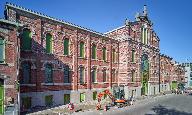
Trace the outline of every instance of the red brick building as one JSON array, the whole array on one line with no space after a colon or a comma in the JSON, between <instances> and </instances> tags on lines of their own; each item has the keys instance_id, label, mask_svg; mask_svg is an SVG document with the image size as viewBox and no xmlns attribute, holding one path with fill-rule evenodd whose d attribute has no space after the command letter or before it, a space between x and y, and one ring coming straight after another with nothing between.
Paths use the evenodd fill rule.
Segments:
<instances>
[{"instance_id":1,"label":"red brick building","mask_svg":"<svg viewBox=\"0 0 192 115\"><path fill-rule=\"evenodd\" d=\"M127 96L133 95L137 96L146 95L153 95L158 93L159 91L159 50L160 52L159 45L159 41L160 41L158 37L153 29L153 26L147 14L146 6L144 9L143 13L140 13L136 14L136 20L132 22L133 21L126 20L125 25L106 33L109 36L119 41L119 75L118 73L119 79L119 84L123 84L123 85L127 86L126 93L127 91Z\"/></svg>"},{"instance_id":2,"label":"red brick building","mask_svg":"<svg viewBox=\"0 0 192 115\"><path fill-rule=\"evenodd\" d=\"M163 62L161 66L160 61L160 53L159 44L160 40L153 29L153 25L147 14L146 6L145 5L143 13L136 14L136 21L125 21L125 25L104 34L70 23L47 16L9 3L7 3L5 7L5 14L6 22L19 23L23 25L18 31L14 30L15 33L8 33L7 35L11 36L15 35L15 40L18 40L18 46L10 50L16 53L12 54L8 54L14 56L9 58L19 59L18 67L11 70L15 81L17 80L17 75L20 85L20 103L21 111L26 111L35 106L49 106L62 105L71 102L75 103L86 102L90 102L96 100L97 93L102 91L105 89L112 89L116 86L123 85L125 90L125 99L132 95L136 97L143 95L154 95L159 93L160 87L160 82L165 83L169 80L168 78L172 79L172 77L160 76L160 66L164 67L165 58L162 58ZM163 73L174 71L174 68L168 72L166 68ZM21 52L15 52L17 48ZM19 36L19 41L17 38L16 34Z\"/></svg>"},{"instance_id":3,"label":"red brick building","mask_svg":"<svg viewBox=\"0 0 192 115\"><path fill-rule=\"evenodd\" d=\"M21 111L24 111L32 107L37 106L49 106L63 104L70 102L77 103L85 101L88 102L96 99L96 94L104 89L110 88L114 85L118 85L118 66L119 42L100 33L52 18L46 16L20 7L12 4L6 4L6 19L13 22L18 22L24 25L20 32L21 45L20 70L19 75L20 81L21 107Z\"/></svg>"},{"instance_id":4,"label":"red brick building","mask_svg":"<svg viewBox=\"0 0 192 115\"><path fill-rule=\"evenodd\" d=\"M161 91L169 91L173 89L176 89L178 84L180 83L184 83L185 77L184 78L185 73L184 68L179 64L178 64L174 61L172 60L174 59L166 55L162 54L160 56L160 65L161 69L160 70L161 74L160 75L160 79Z\"/></svg>"},{"instance_id":5,"label":"red brick building","mask_svg":"<svg viewBox=\"0 0 192 115\"><path fill-rule=\"evenodd\" d=\"M1 19L0 20L0 114L4 114L4 111L6 114L5 108L12 107L16 109L17 107L18 100L17 81L19 70L18 72L19 68L18 63L20 54L18 48L20 47L19 38L17 32L21 25L18 24L7 20Z\"/></svg>"}]
</instances>

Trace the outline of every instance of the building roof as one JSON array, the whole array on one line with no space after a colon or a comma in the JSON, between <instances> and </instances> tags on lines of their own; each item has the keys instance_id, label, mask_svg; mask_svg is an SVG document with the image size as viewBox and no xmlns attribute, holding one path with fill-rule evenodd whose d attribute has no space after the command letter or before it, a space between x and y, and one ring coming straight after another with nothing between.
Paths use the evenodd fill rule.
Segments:
<instances>
[{"instance_id":1,"label":"building roof","mask_svg":"<svg viewBox=\"0 0 192 115\"><path fill-rule=\"evenodd\" d=\"M83 27L69 22L67 22L63 20L51 17L52 16L48 16L44 14L34 11L31 10L17 5L10 3L7 2L5 6L6 6L7 9L8 7L23 11L34 15L42 17L48 19L61 23L69 26L76 27L76 28L90 32L104 37L108 37L109 39L109 37L102 33L92 30L88 28Z\"/></svg>"},{"instance_id":2,"label":"building roof","mask_svg":"<svg viewBox=\"0 0 192 115\"><path fill-rule=\"evenodd\" d=\"M0 21L1 22L13 25L19 27L19 26L23 26L24 25L16 22L14 22L7 20L1 18Z\"/></svg>"}]
</instances>

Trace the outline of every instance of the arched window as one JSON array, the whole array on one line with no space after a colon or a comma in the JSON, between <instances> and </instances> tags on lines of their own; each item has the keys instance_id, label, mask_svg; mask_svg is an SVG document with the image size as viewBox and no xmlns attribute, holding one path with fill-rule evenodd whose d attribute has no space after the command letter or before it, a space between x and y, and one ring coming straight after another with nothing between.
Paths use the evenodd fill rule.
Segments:
<instances>
[{"instance_id":1,"label":"arched window","mask_svg":"<svg viewBox=\"0 0 192 115\"><path fill-rule=\"evenodd\" d=\"M114 48L112 51L112 61L114 64L116 57L115 58L116 54L115 49Z\"/></svg>"},{"instance_id":2,"label":"arched window","mask_svg":"<svg viewBox=\"0 0 192 115\"><path fill-rule=\"evenodd\" d=\"M92 59L96 59L96 45L94 43L92 46Z\"/></svg>"},{"instance_id":3,"label":"arched window","mask_svg":"<svg viewBox=\"0 0 192 115\"><path fill-rule=\"evenodd\" d=\"M67 64L64 68L64 83L70 83L70 75L69 66Z\"/></svg>"},{"instance_id":4,"label":"arched window","mask_svg":"<svg viewBox=\"0 0 192 115\"><path fill-rule=\"evenodd\" d=\"M103 54L103 60L106 61L106 48L105 46L102 50Z\"/></svg>"},{"instance_id":5,"label":"arched window","mask_svg":"<svg viewBox=\"0 0 192 115\"><path fill-rule=\"evenodd\" d=\"M53 41L52 35L48 33L47 35L46 33L46 53L52 53L52 49L53 51L52 46L53 48L52 43L52 39Z\"/></svg>"},{"instance_id":6,"label":"arched window","mask_svg":"<svg viewBox=\"0 0 192 115\"><path fill-rule=\"evenodd\" d=\"M69 39L64 39L64 55L69 55Z\"/></svg>"},{"instance_id":7,"label":"arched window","mask_svg":"<svg viewBox=\"0 0 192 115\"><path fill-rule=\"evenodd\" d=\"M0 63L4 63L5 61L5 40L4 39L0 37Z\"/></svg>"},{"instance_id":8,"label":"arched window","mask_svg":"<svg viewBox=\"0 0 192 115\"><path fill-rule=\"evenodd\" d=\"M31 79L31 64L26 62L22 64L22 83L24 84L26 84L30 83Z\"/></svg>"},{"instance_id":9,"label":"arched window","mask_svg":"<svg viewBox=\"0 0 192 115\"><path fill-rule=\"evenodd\" d=\"M83 59L84 55L84 42L80 42L80 57L82 57Z\"/></svg>"},{"instance_id":10,"label":"arched window","mask_svg":"<svg viewBox=\"0 0 192 115\"><path fill-rule=\"evenodd\" d=\"M80 83L84 83L85 82L84 77L84 67L82 66L80 66L79 73L79 77Z\"/></svg>"},{"instance_id":11,"label":"arched window","mask_svg":"<svg viewBox=\"0 0 192 115\"><path fill-rule=\"evenodd\" d=\"M96 82L96 68L93 68L91 74L92 81L93 83Z\"/></svg>"},{"instance_id":12,"label":"arched window","mask_svg":"<svg viewBox=\"0 0 192 115\"><path fill-rule=\"evenodd\" d=\"M135 51L136 50L132 49L132 62L135 62Z\"/></svg>"},{"instance_id":13,"label":"arched window","mask_svg":"<svg viewBox=\"0 0 192 115\"><path fill-rule=\"evenodd\" d=\"M135 70L131 71L131 82L135 82L135 71L133 71Z\"/></svg>"},{"instance_id":14,"label":"arched window","mask_svg":"<svg viewBox=\"0 0 192 115\"><path fill-rule=\"evenodd\" d=\"M112 82L115 82L116 78L115 79L116 76L115 69L112 69Z\"/></svg>"},{"instance_id":15,"label":"arched window","mask_svg":"<svg viewBox=\"0 0 192 115\"><path fill-rule=\"evenodd\" d=\"M31 50L32 39L31 36L31 31L28 29L23 29L22 37L21 42L21 50Z\"/></svg>"},{"instance_id":16,"label":"arched window","mask_svg":"<svg viewBox=\"0 0 192 115\"><path fill-rule=\"evenodd\" d=\"M147 28L143 27L141 28L142 30L142 43L144 44L148 44L148 32Z\"/></svg>"},{"instance_id":17,"label":"arched window","mask_svg":"<svg viewBox=\"0 0 192 115\"><path fill-rule=\"evenodd\" d=\"M107 76L106 69L103 69L102 74L103 72L103 82L107 82Z\"/></svg>"},{"instance_id":18,"label":"arched window","mask_svg":"<svg viewBox=\"0 0 192 115\"><path fill-rule=\"evenodd\" d=\"M52 65L50 64L46 64L45 69L45 83L53 83L53 76Z\"/></svg>"}]
</instances>

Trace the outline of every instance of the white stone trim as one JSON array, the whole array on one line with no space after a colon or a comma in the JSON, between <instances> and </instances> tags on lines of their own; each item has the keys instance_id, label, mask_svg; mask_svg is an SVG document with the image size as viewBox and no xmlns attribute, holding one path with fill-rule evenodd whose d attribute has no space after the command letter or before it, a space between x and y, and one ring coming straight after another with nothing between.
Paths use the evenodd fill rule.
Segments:
<instances>
[{"instance_id":1,"label":"white stone trim","mask_svg":"<svg viewBox=\"0 0 192 115\"><path fill-rule=\"evenodd\" d=\"M36 84L20 84L20 86L36 86Z\"/></svg>"}]
</instances>

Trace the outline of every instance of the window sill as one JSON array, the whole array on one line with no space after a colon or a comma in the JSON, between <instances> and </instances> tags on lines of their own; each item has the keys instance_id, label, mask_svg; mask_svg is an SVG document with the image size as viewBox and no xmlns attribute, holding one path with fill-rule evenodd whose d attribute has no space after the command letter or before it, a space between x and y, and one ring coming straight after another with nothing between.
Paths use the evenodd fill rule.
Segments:
<instances>
[{"instance_id":1,"label":"window sill","mask_svg":"<svg viewBox=\"0 0 192 115\"><path fill-rule=\"evenodd\" d=\"M85 60L87 58L83 57L78 57L78 59L84 59Z\"/></svg>"},{"instance_id":2,"label":"window sill","mask_svg":"<svg viewBox=\"0 0 192 115\"><path fill-rule=\"evenodd\" d=\"M41 85L51 86L56 85L62 86L67 85L71 85L71 83L41 83Z\"/></svg>"},{"instance_id":3,"label":"window sill","mask_svg":"<svg viewBox=\"0 0 192 115\"><path fill-rule=\"evenodd\" d=\"M41 83L41 85L45 85L50 86L55 84L53 83Z\"/></svg>"},{"instance_id":4,"label":"window sill","mask_svg":"<svg viewBox=\"0 0 192 115\"><path fill-rule=\"evenodd\" d=\"M33 51L31 50L21 50L21 52L29 52L29 53Z\"/></svg>"},{"instance_id":5,"label":"window sill","mask_svg":"<svg viewBox=\"0 0 192 115\"><path fill-rule=\"evenodd\" d=\"M20 86L36 86L36 84L20 84Z\"/></svg>"},{"instance_id":6,"label":"window sill","mask_svg":"<svg viewBox=\"0 0 192 115\"><path fill-rule=\"evenodd\" d=\"M92 84L98 84L98 82L92 82Z\"/></svg>"},{"instance_id":7,"label":"window sill","mask_svg":"<svg viewBox=\"0 0 192 115\"><path fill-rule=\"evenodd\" d=\"M8 63L4 62L0 62L0 65L8 65Z\"/></svg>"}]
</instances>

